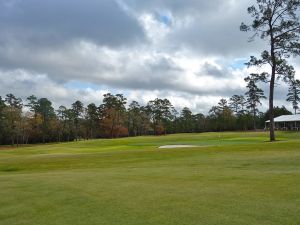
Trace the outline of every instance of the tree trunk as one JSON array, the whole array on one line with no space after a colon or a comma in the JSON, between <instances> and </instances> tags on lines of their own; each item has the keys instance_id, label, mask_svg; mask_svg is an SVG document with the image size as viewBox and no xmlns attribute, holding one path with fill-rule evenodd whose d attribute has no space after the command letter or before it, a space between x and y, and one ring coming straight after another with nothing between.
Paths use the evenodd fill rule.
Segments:
<instances>
[{"instance_id":1,"label":"tree trunk","mask_svg":"<svg viewBox=\"0 0 300 225\"><path fill-rule=\"evenodd\" d=\"M75 120L75 130L76 134L75 132L75 138L77 142L78 140L78 122L79 121Z\"/></svg>"},{"instance_id":2,"label":"tree trunk","mask_svg":"<svg viewBox=\"0 0 300 225\"><path fill-rule=\"evenodd\" d=\"M14 139L14 135L12 133L11 138L11 144L13 147L15 143Z\"/></svg>"},{"instance_id":3,"label":"tree trunk","mask_svg":"<svg viewBox=\"0 0 300 225\"><path fill-rule=\"evenodd\" d=\"M19 136L17 134L17 141L16 139L17 143L17 149L19 146Z\"/></svg>"},{"instance_id":4,"label":"tree trunk","mask_svg":"<svg viewBox=\"0 0 300 225\"><path fill-rule=\"evenodd\" d=\"M254 129L256 132L256 109L254 106L253 111L254 109L253 118L253 123Z\"/></svg>"},{"instance_id":5,"label":"tree trunk","mask_svg":"<svg viewBox=\"0 0 300 225\"><path fill-rule=\"evenodd\" d=\"M112 117L112 122L110 132L110 136L112 140L114 137L115 122L115 119L116 115L114 115L113 119Z\"/></svg>"},{"instance_id":6,"label":"tree trunk","mask_svg":"<svg viewBox=\"0 0 300 225\"><path fill-rule=\"evenodd\" d=\"M270 121L270 141L272 142L276 140L275 137L275 132L274 115L274 109L273 102L274 94L275 76L275 68L273 65L272 70L272 75L270 83L269 103Z\"/></svg>"},{"instance_id":7,"label":"tree trunk","mask_svg":"<svg viewBox=\"0 0 300 225\"><path fill-rule=\"evenodd\" d=\"M274 43L275 42L273 34L273 29L272 22L270 19L269 24L269 25L271 32L271 52L272 68L270 85L269 102L270 121L270 141L273 142L276 140L275 137L275 133L274 114L274 107L273 103L274 95L275 79L276 73L276 59Z\"/></svg>"}]
</instances>

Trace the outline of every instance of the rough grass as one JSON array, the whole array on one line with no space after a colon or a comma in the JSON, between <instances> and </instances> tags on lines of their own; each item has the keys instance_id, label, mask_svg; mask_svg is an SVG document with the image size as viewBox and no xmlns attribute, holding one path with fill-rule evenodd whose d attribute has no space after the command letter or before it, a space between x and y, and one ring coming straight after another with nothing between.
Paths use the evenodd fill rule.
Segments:
<instances>
[{"instance_id":1,"label":"rough grass","mask_svg":"<svg viewBox=\"0 0 300 225\"><path fill-rule=\"evenodd\" d=\"M34 146L0 151L0 224L7 225L142 225L158 225L236 225L300 225L300 133L279 133L279 141L275 143L268 143L267 133L256 133L222 133L184 134L159 137L143 137L112 140L97 140L69 143ZM172 144L183 144L205 146L197 148L167 149L157 149L158 146Z\"/></svg>"}]
</instances>

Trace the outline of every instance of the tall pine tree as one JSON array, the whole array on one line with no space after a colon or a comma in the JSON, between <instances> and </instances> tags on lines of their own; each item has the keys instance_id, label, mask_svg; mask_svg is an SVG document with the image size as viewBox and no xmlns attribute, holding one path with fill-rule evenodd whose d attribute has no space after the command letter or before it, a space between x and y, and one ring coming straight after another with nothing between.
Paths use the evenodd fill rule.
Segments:
<instances>
[{"instance_id":1,"label":"tall pine tree","mask_svg":"<svg viewBox=\"0 0 300 225\"><path fill-rule=\"evenodd\" d=\"M278 79L288 80L294 76L294 68L288 64L287 60L291 55L296 56L300 54L300 45L299 41L300 35L300 25L298 16L298 11L300 4L300 0L257 0L257 4L249 7L248 12L254 20L250 26L242 23L240 27L241 31L254 31L252 38L258 36L267 43L269 49L262 51L262 52L260 57L251 56L248 66L256 66L260 67L267 64L270 68L269 72L263 72L264 76L268 78L270 83L269 90L270 130L270 141L275 141L274 116L273 103L274 97L275 81Z\"/></svg>"}]
</instances>

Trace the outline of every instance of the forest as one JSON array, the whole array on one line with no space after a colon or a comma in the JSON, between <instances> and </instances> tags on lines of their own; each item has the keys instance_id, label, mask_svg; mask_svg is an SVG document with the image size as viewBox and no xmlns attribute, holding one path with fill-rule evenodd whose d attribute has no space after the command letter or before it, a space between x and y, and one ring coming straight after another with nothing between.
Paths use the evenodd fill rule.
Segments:
<instances>
[{"instance_id":1,"label":"forest","mask_svg":"<svg viewBox=\"0 0 300 225\"><path fill-rule=\"evenodd\" d=\"M92 103L85 106L82 102L78 100L73 103L70 108L62 106L55 110L50 100L46 98L38 98L33 95L24 100L8 93L4 98L0 96L0 145L17 145L39 143L62 142L102 138L116 138L132 136L155 135L161 135L179 133L193 133L223 131L246 130L260 129L264 128L264 121L269 118L268 111L264 113L260 112L257 107L260 103L263 94L256 91L254 101L248 91L245 95L234 95L228 100L224 99L220 99L219 103L211 108L207 115L199 113L194 115L189 108L185 107L180 111L176 110L168 99L157 99L150 101L145 105L141 105L136 101L128 103L126 98L121 94L115 94L108 93L104 95L103 102L100 106ZM276 116L289 114L293 114L283 106L274 108ZM259 98L256 93L260 93Z\"/></svg>"}]
</instances>

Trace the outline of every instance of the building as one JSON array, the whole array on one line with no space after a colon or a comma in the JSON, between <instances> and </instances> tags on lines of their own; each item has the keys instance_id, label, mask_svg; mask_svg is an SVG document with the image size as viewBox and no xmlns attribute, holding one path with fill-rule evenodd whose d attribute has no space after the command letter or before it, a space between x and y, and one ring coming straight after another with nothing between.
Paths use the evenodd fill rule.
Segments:
<instances>
[{"instance_id":1,"label":"building","mask_svg":"<svg viewBox=\"0 0 300 225\"><path fill-rule=\"evenodd\" d=\"M300 114L295 114L297 115L285 115L274 118L275 125L275 129L280 130L299 130L300 122ZM265 122L265 129L268 129L267 125L270 123L270 120L269 120Z\"/></svg>"}]
</instances>

